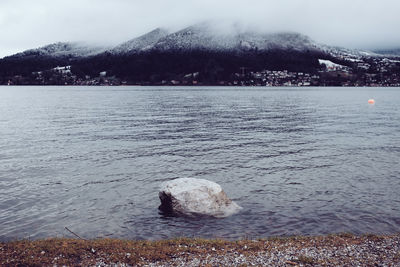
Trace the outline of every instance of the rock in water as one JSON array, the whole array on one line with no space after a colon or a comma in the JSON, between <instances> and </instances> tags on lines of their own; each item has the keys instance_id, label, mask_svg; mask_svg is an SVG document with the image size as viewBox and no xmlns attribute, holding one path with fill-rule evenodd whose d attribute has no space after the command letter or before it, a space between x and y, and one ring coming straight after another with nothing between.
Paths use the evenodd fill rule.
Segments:
<instances>
[{"instance_id":1,"label":"rock in water","mask_svg":"<svg viewBox=\"0 0 400 267\"><path fill-rule=\"evenodd\" d=\"M186 178L181 178L163 183L159 193L159 197L161 201L160 210L169 213L180 215L194 216L199 215L203 215L215 217L227 217L243 209L230 199L218 184L204 179Z\"/></svg>"}]
</instances>

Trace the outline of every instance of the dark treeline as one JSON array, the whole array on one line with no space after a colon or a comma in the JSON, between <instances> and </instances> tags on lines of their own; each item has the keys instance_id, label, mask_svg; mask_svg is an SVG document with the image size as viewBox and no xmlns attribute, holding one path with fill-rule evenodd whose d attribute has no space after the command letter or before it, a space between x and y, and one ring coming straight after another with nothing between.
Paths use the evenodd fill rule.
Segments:
<instances>
[{"instance_id":1,"label":"dark treeline","mask_svg":"<svg viewBox=\"0 0 400 267\"><path fill-rule=\"evenodd\" d=\"M71 60L70 58L59 58L40 55L32 55L23 57L15 56L7 57L0 60L0 77L20 75L24 76L29 75L33 72L47 70L59 66L64 66L70 64Z\"/></svg>"},{"instance_id":2,"label":"dark treeline","mask_svg":"<svg viewBox=\"0 0 400 267\"><path fill-rule=\"evenodd\" d=\"M107 71L107 75L113 75L129 82L157 82L163 80L175 79L181 75L200 72L199 81L206 83L212 83L218 80L228 80L233 73L239 73L243 68L248 71L255 71L267 69L272 70L281 70L314 72L319 68L318 57L322 56L310 53L303 53L291 51L281 51L277 50L261 53L238 53L201 51L181 52L163 52L155 51L147 53L136 54L124 56L115 56L107 53L81 61L73 65L73 73L80 75L89 75L93 76L97 74L101 71Z\"/></svg>"},{"instance_id":3,"label":"dark treeline","mask_svg":"<svg viewBox=\"0 0 400 267\"><path fill-rule=\"evenodd\" d=\"M114 55L110 53L104 53L93 57L77 59L71 58L55 58L36 55L25 57L10 57L0 60L0 79L6 80L17 75L28 77L34 72L47 70L59 66L71 65L72 74L82 77L88 76L97 77L100 72L106 71L108 76L114 76L129 83L158 83L163 80L168 80L180 78L184 75L192 73L199 72L198 80L203 83L211 84L219 80L229 80L234 73L241 73L241 71L279 70L298 71L314 73L320 68L317 58L327 58L323 54L315 52L305 52L282 50L275 50L263 52L254 51L242 52L188 51L171 51L167 52L153 51L145 53L126 55Z\"/></svg>"}]
</instances>

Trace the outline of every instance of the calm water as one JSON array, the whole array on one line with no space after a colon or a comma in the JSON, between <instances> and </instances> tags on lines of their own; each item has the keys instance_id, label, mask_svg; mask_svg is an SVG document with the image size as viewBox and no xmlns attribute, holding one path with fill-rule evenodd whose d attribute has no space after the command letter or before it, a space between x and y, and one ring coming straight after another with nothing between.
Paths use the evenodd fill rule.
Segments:
<instances>
[{"instance_id":1,"label":"calm water","mask_svg":"<svg viewBox=\"0 0 400 267\"><path fill-rule=\"evenodd\" d=\"M145 239L154 239L183 236L235 238L306 234L310 235L342 232L365 233L392 233L400 231L400 88L295 88L176 88L138 87L0 87L0 240L20 238L73 237L64 226L85 238L107 237ZM225 219L195 219L163 217L158 210L158 189L161 182L180 177L191 177L207 179L219 183L232 198L244 208L241 213ZM375 98L376 105L368 105L368 98Z\"/></svg>"}]
</instances>

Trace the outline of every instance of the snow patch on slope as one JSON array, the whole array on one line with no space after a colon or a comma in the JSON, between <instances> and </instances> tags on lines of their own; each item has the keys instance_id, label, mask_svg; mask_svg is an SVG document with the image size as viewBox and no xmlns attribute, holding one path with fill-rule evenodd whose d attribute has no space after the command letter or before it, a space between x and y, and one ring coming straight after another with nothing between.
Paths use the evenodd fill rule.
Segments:
<instances>
[{"instance_id":1,"label":"snow patch on slope","mask_svg":"<svg viewBox=\"0 0 400 267\"><path fill-rule=\"evenodd\" d=\"M339 68L344 66L331 62L333 61L327 60L325 60L319 59L319 63L320 65L324 65L328 68Z\"/></svg>"}]
</instances>

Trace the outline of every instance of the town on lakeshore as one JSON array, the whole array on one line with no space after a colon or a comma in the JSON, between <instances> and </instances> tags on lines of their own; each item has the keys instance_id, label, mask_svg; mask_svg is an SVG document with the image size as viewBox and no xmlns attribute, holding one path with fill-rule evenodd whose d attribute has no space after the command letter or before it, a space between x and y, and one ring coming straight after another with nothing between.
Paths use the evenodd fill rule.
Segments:
<instances>
[{"instance_id":1,"label":"town on lakeshore","mask_svg":"<svg viewBox=\"0 0 400 267\"><path fill-rule=\"evenodd\" d=\"M296 72L285 70L270 70L252 71L250 68L242 67L236 72L231 75L230 79L214 81L214 83L204 82L198 79L201 73L197 72L178 75L173 79L153 82L147 81L132 83L114 76L107 75L107 71L99 72L98 76L94 77L89 75L79 77L71 71L71 66L58 66L49 70L34 72L28 77L24 77L20 75L16 75L7 81L7 85L22 85L26 84L37 85L106 85L110 86L127 85L172 85L176 86L199 85L242 86L337 86L369 86L374 87L387 86L396 87L400 86L400 60L396 60L385 58L376 58L366 61L361 58L345 58L344 60L351 61L353 66L351 67L334 63L328 60L319 60L321 67L316 73Z\"/></svg>"}]
</instances>

